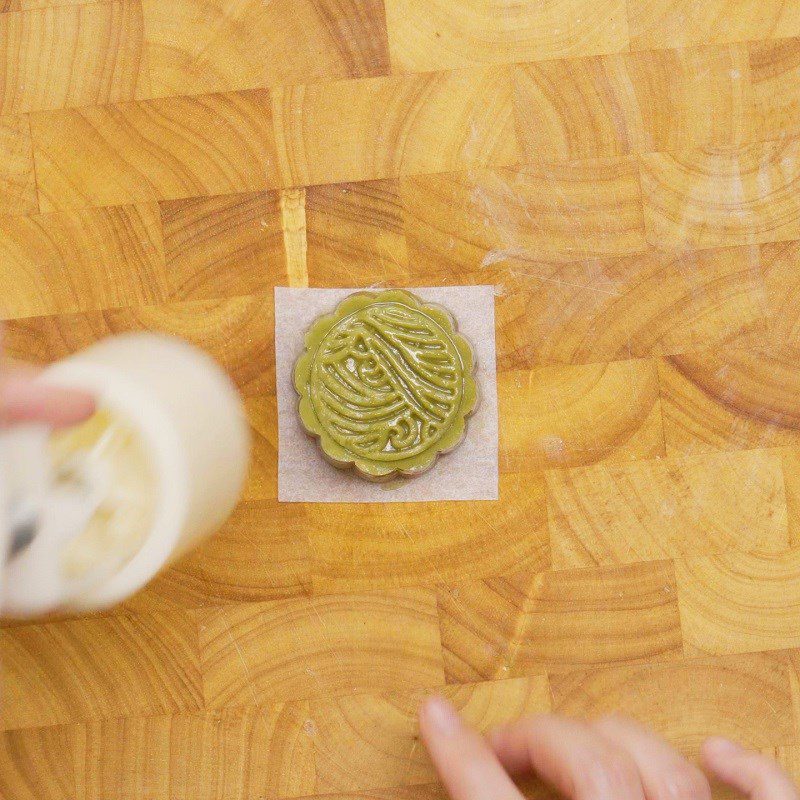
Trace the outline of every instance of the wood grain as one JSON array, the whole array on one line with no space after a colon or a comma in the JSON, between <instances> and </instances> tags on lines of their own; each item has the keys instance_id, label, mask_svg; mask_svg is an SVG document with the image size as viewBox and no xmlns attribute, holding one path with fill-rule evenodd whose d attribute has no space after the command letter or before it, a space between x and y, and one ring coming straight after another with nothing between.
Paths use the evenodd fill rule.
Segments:
<instances>
[{"instance_id":1,"label":"wood grain","mask_svg":"<svg viewBox=\"0 0 800 800\"><path fill-rule=\"evenodd\" d=\"M697 457L684 457L627 464L605 464L547 473L549 516L553 564L557 568L638 562L695 553L725 552L729 550L778 552L789 545L782 466L779 455L766 450ZM747 494L739 493L744 485Z\"/></svg>"},{"instance_id":2,"label":"wood grain","mask_svg":"<svg viewBox=\"0 0 800 800\"><path fill-rule=\"evenodd\" d=\"M309 281L314 286L328 285L333 287L393 283L404 283L408 278L409 267L402 206L397 180L362 182L309 187L306 194L307 250Z\"/></svg>"},{"instance_id":3,"label":"wood grain","mask_svg":"<svg viewBox=\"0 0 800 800\"><path fill-rule=\"evenodd\" d=\"M626 460L654 458L663 454L664 449L656 370L652 362L640 360L588 365L539 367L535 369L503 372L498 375L498 390L500 407L500 464L503 471L526 471L532 468L564 467L594 463L605 459ZM553 397L562 397L562 405L553 405Z\"/></svg>"},{"instance_id":4,"label":"wood grain","mask_svg":"<svg viewBox=\"0 0 800 800\"><path fill-rule=\"evenodd\" d=\"M290 700L363 691L385 691L436 686L444 682L434 593L419 589L365 594L327 595L309 599L291 599L260 604L245 604L197 612L205 701L211 708ZM264 652L270 652L270 659L264 660Z\"/></svg>"},{"instance_id":5,"label":"wood grain","mask_svg":"<svg viewBox=\"0 0 800 800\"><path fill-rule=\"evenodd\" d=\"M2 732L0 736L0 796L22 800L77 800L84 740L80 726L63 725Z\"/></svg>"},{"instance_id":6,"label":"wood grain","mask_svg":"<svg viewBox=\"0 0 800 800\"><path fill-rule=\"evenodd\" d=\"M800 130L800 106L793 89L800 75L800 40L795 38L759 41L749 44L749 58L755 104L754 115L755 130L761 138L774 138L792 134Z\"/></svg>"},{"instance_id":7,"label":"wood grain","mask_svg":"<svg viewBox=\"0 0 800 800\"><path fill-rule=\"evenodd\" d=\"M795 610L800 602L800 551L793 549L776 555L769 554L733 552L712 556L681 559L676 564L681 614L686 647L692 652L714 654L753 652L797 647L800 642L794 622Z\"/></svg>"},{"instance_id":8,"label":"wood grain","mask_svg":"<svg viewBox=\"0 0 800 800\"><path fill-rule=\"evenodd\" d=\"M482 679L488 680L624 662L674 660L682 655L682 641L674 574L671 562L655 562L630 566L546 572L534 576L526 569L506 578L494 578L442 588L438 596L445 670L448 681L454 683Z\"/></svg>"},{"instance_id":9,"label":"wood grain","mask_svg":"<svg viewBox=\"0 0 800 800\"><path fill-rule=\"evenodd\" d=\"M196 627L187 613L174 612L168 615L123 615L21 626L0 630L0 646L7 689L0 715L0 725L6 730L87 719L170 712L199 708L202 701Z\"/></svg>"},{"instance_id":10,"label":"wood grain","mask_svg":"<svg viewBox=\"0 0 800 800\"><path fill-rule=\"evenodd\" d=\"M11 116L0 118L0 214L23 214L34 213L39 210L37 195L29 120L26 116Z\"/></svg>"},{"instance_id":11,"label":"wood grain","mask_svg":"<svg viewBox=\"0 0 800 800\"><path fill-rule=\"evenodd\" d=\"M578 261L584 258L637 253L646 249L637 163L629 157L565 163L541 162L530 166L491 170L479 170L409 179L401 182L411 259L430 263L432 269L442 261L450 270L471 271L511 258Z\"/></svg>"},{"instance_id":12,"label":"wood grain","mask_svg":"<svg viewBox=\"0 0 800 800\"><path fill-rule=\"evenodd\" d=\"M638 255L584 260L567 263L522 260L513 258L492 265L483 280L491 279L501 289L495 305L499 326L497 347L499 363L505 367L519 368L538 364L588 364L642 357L692 352L731 342L766 343L768 324L784 316L772 315L765 294L765 287L757 248L743 247L667 254L653 249Z\"/></svg>"},{"instance_id":13,"label":"wood grain","mask_svg":"<svg viewBox=\"0 0 800 800\"><path fill-rule=\"evenodd\" d=\"M490 63L508 63L622 51L628 48L627 18L624 0L602 0L589 6L575 0L562 3L515 4L506 0L474 0L460 5L441 0L426 3L421 0L386 0L386 8L392 66L398 71L429 71L458 68Z\"/></svg>"},{"instance_id":14,"label":"wood grain","mask_svg":"<svg viewBox=\"0 0 800 800\"><path fill-rule=\"evenodd\" d=\"M790 446L800 443L800 422L794 400L800 379L796 357L790 348L782 346L757 350L726 348L672 357L659 363L659 371L666 446L669 452L686 453L759 447Z\"/></svg>"},{"instance_id":15,"label":"wood grain","mask_svg":"<svg viewBox=\"0 0 800 800\"><path fill-rule=\"evenodd\" d=\"M303 727L308 717L306 704L289 704L236 712L231 711L218 714L184 714L91 722L86 729L85 799L90 800L127 800L138 796L158 800L177 798L205 800L227 797L289 797L303 795L313 790L314 769L311 742Z\"/></svg>"},{"instance_id":16,"label":"wood grain","mask_svg":"<svg viewBox=\"0 0 800 800\"><path fill-rule=\"evenodd\" d=\"M261 190L276 185L275 163L269 122L267 93L262 90L120 104L37 114L32 116L32 130L41 210L104 205Z\"/></svg>"},{"instance_id":17,"label":"wood grain","mask_svg":"<svg viewBox=\"0 0 800 800\"><path fill-rule=\"evenodd\" d=\"M250 427L251 437L251 461L242 500L252 500L277 499L277 455L278 443L277 420L277 398L270 395L256 395L245 399L245 410Z\"/></svg>"},{"instance_id":18,"label":"wood grain","mask_svg":"<svg viewBox=\"0 0 800 800\"><path fill-rule=\"evenodd\" d=\"M749 746L757 748L789 743L794 739L791 686L791 663L788 653L767 653L711 659L689 659L682 663L624 666L552 676L553 708L564 713L593 716L616 711L629 714L645 722L688 753L695 753L708 735L728 736Z\"/></svg>"},{"instance_id":19,"label":"wood grain","mask_svg":"<svg viewBox=\"0 0 800 800\"><path fill-rule=\"evenodd\" d=\"M306 217L306 188L291 188L281 191L279 198L281 217L281 224L287 272L287 282L290 287L308 287L308 233Z\"/></svg>"},{"instance_id":20,"label":"wood grain","mask_svg":"<svg viewBox=\"0 0 800 800\"><path fill-rule=\"evenodd\" d=\"M7 0L7 4L14 7L7 10L22 10L22 11L56 7L63 7L87 5L102 2L106 2L109 0Z\"/></svg>"},{"instance_id":21,"label":"wood grain","mask_svg":"<svg viewBox=\"0 0 800 800\"><path fill-rule=\"evenodd\" d=\"M264 292L286 281L287 273L279 199L275 193L246 193L168 201L160 205L164 241L166 278L170 297L179 300L209 299Z\"/></svg>"},{"instance_id":22,"label":"wood grain","mask_svg":"<svg viewBox=\"0 0 800 800\"><path fill-rule=\"evenodd\" d=\"M661 247L698 248L788 240L800 237L800 205L797 200L797 184L800 177L800 140L787 138L780 141L752 144L730 151L703 149L684 150L678 153L653 153L642 156L642 193L648 241Z\"/></svg>"},{"instance_id":23,"label":"wood grain","mask_svg":"<svg viewBox=\"0 0 800 800\"><path fill-rule=\"evenodd\" d=\"M145 63L142 10L138 0L113 0L109 2L68 6L60 5L0 16L0 47L3 81L0 96L0 114L14 114L30 111L116 102L141 97L150 90Z\"/></svg>"},{"instance_id":24,"label":"wood grain","mask_svg":"<svg viewBox=\"0 0 800 800\"><path fill-rule=\"evenodd\" d=\"M408 585L432 585L464 579L481 577L520 569L538 571L549 567L550 555L543 479L538 474L528 472L501 476L500 482L501 512L495 502L474 502L467 509L462 502L399 505L383 508L370 505L332 504L309 506L307 521L312 557L313 588L324 592L358 588L368 589Z\"/></svg>"},{"instance_id":25,"label":"wood grain","mask_svg":"<svg viewBox=\"0 0 800 800\"><path fill-rule=\"evenodd\" d=\"M388 45L382 3L371 0L283 0L265 3L260 0L173 0L166 5L160 0L142 0L154 94L179 95L334 79L364 77L386 74L388 70Z\"/></svg>"},{"instance_id":26,"label":"wood grain","mask_svg":"<svg viewBox=\"0 0 800 800\"><path fill-rule=\"evenodd\" d=\"M728 148L752 138L753 98L747 48L743 45L728 46L564 59L523 65L515 72L515 111L520 142L527 160L596 158L705 145Z\"/></svg>"},{"instance_id":27,"label":"wood grain","mask_svg":"<svg viewBox=\"0 0 800 800\"><path fill-rule=\"evenodd\" d=\"M794 547L800 545L800 450L796 448L786 448L781 451L787 509L787 517L790 545Z\"/></svg>"},{"instance_id":28,"label":"wood grain","mask_svg":"<svg viewBox=\"0 0 800 800\"><path fill-rule=\"evenodd\" d=\"M800 243L795 241L762 245L760 249L760 265L765 284L771 339L780 343L782 347L792 351L800 349L800 296L798 292L798 283L800 279L795 268L800 250Z\"/></svg>"},{"instance_id":29,"label":"wood grain","mask_svg":"<svg viewBox=\"0 0 800 800\"><path fill-rule=\"evenodd\" d=\"M375 789L364 791L327 793L323 795L313 795L305 800L347 800L446 800L446 794L440 783L414 786L405 786Z\"/></svg>"},{"instance_id":30,"label":"wood grain","mask_svg":"<svg viewBox=\"0 0 800 800\"><path fill-rule=\"evenodd\" d=\"M688 45L778 38L800 34L800 13L795 5L787 0L746 0L742 2L727 0L710 0L704 3L696 3L691 0L628 0L628 11L632 49L637 50L668 47L682 47Z\"/></svg>"},{"instance_id":31,"label":"wood grain","mask_svg":"<svg viewBox=\"0 0 800 800\"><path fill-rule=\"evenodd\" d=\"M437 73L415 76L378 78L294 87L278 87L271 94L279 173L284 185L331 183L383 179L409 174L440 172L453 169L513 163L518 157L513 121L511 70L498 67L466 72Z\"/></svg>"},{"instance_id":32,"label":"wood grain","mask_svg":"<svg viewBox=\"0 0 800 800\"><path fill-rule=\"evenodd\" d=\"M150 203L43 215L0 217L0 319L141 305L165 300L164 253L157 205Z\"/></svg>"}]
</instances>

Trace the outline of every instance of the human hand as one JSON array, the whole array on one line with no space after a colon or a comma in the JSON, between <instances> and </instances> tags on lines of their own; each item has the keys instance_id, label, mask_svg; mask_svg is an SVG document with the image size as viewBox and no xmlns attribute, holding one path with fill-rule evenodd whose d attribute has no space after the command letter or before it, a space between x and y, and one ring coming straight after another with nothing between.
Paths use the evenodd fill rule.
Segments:
<instances>
[{"instance_id":1,"label":"human hand","mask_svg":"<svg viewBox=\"0 0 800 800\"><path fill-rule=\"evenodd\" d=\"M4 366L0 374L0 428L16 423L37 422L56 428L77 424L89 418L95 411L95 401L91 396L83 392L47 386L36 381L36 370L27 366Z\"/></svg>"},{"instance_id":2,"label":"human hand","mask_svg":"<svg viewBox=\"0 0 800 800\"><path fill-rule=\"evenodd\" d=\"M467 726L448 702L439 697L431 697L420 709L420 731L440 778L452 800L524 800L510 776L533 772L570 800L711 800L710 787L705 775L662 739L633 720L615 716L588 722L552 715L542 715L494 730L486 739ZM748 751L725 739L708 739L703 748L703 761L710 774L755 800L800 800L796 786L774 761L756 752Z\"/></svg>"}]
</instances>

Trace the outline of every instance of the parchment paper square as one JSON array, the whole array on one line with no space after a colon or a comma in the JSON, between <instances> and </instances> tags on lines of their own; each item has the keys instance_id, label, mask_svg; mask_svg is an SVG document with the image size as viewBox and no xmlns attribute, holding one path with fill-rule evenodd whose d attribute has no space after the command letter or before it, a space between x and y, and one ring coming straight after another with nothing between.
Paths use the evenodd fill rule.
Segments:
<instances>
[{"instance_id":1,"label":"parchment paper square","mask_svg":"<svg viewBox=\"0 0 800 800\"><path fill-rule=\"evenodd\" d=\"M401 502L452 500L493 500L498 498L498 429L493 286L458 286L410 289L423 300L439 303L449 309L457 321L459 330L469 339L475 351L477 364L476 375L481 397L478 409L468 420L467 436L456 450L441 457L431 470L417 477L381 484L371 483L350 472L335 468L323 458L317 442L304 432L297 414L298 398L293 386L293 366L302 351L305 332L317 317L334 310L339 301L357 289L313 289L276 287L275 292L275 335L279 437L278 472L278 500L286 502Z\"/></svg>"}]
</instances>

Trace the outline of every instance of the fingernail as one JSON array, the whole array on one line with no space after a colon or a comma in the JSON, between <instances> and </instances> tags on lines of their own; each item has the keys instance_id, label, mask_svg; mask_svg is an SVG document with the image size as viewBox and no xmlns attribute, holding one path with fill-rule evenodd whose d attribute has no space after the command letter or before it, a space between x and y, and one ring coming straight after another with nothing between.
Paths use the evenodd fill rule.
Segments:
<instances>
[{"instance_id":1,"label":"fingernail","mask_svg":"<svg viewBox=\"0 0 800 800\"><path fill-rule=\"evenodd\" d=\"M426 701L423 708L423 711L429 723L441 733L447 735L451 735L459 731L461 727L461 721L459 716L453 706L443 698L439 696L433 696Z\"/></svg>"},{"instance_id":2,"label":"fingernail","mask_svg":"<svg viewBox=\"0 0 800 800\"><path fill-rule=\"evenodd\" d=\"M710 750L715 755L725 756L737 754L742 752L742 748L734 742L728 739L721 737L713 737L706 740L705 747Z\"/></svg>"}]
</instances>

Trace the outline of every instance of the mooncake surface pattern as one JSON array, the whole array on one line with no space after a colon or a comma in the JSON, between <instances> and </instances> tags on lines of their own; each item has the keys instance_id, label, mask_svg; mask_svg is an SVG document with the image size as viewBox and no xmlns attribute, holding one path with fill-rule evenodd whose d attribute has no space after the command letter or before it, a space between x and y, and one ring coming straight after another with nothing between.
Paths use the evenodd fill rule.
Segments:
<instances>
[{"instance_id":1,"label":"mooncake surface pattern","mask_svg":"<svg viewBox=\"0 0 800 800\"><path fill-rule=\"evenodd\" d=\"M398 474L413 475L429 468L439 454L457 446L465 435L467 415L473 411L477 399L472 348L458 332L452 316L442 307L426 304L408 292L392 290L379 293L359 292L344 299L333 314L318 319L306 334L305 349L295 368L295 386L300 396L299 411L305 430L319 438L323 452L337 467L354 467L367 478L382 479Z\"/></svg>"}]
</instances>

